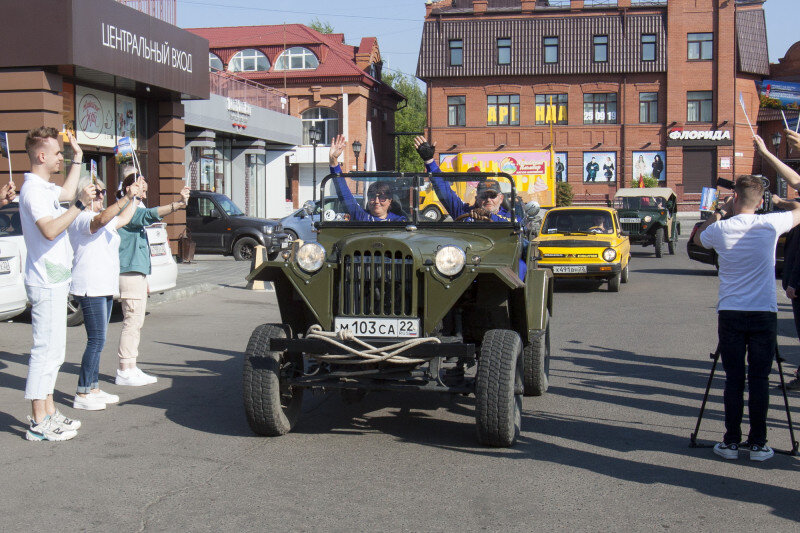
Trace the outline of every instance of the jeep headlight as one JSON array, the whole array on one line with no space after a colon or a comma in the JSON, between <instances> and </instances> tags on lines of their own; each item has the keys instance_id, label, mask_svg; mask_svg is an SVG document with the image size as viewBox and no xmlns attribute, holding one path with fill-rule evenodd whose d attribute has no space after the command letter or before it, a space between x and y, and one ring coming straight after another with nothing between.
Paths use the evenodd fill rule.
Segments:
<instances>
[{"instance_id":1,"label":"jeep headlight","mask_svg":"<svg viewBox=\"0 0 800 533\"><path fill-rule=\"evenodd\" d=\"M652 216L648 215L646 216L645 216L643 220L647 223L651 222L652 218Z\"/></svg>"},{"instance_id":2,"label":"jeep headlight","mask_svg":"<svg viewBox=\"0 0 800 533\"><path fill-rule=\"evenodd\" d=\"M296 256L298 266L303 270L309 273L313 273L319 270L323 265L326 253L324 247L317 243L309 243L303 244L299 249Z\"/></svg>"},{"instance_id":3,"label":"jeep headlight","mask_svg":"<svg viewBox=\"0 0 800 533\"><path fill-rule=\"evenodd\" d=\"M435 265L437 270L442 274L448 276L454 276L461 272L466 263L466 256L464 250L452 245L441 247L436 253L435 258Z\"/></svg>"},{"instance_id":4,"label":"jeep headlight","mask_svg":"<svg viewBox=\"0 0 800 533\"><path fill-rule=\"evenodd\" d=\"M612 248L608 248L603 251L602 256L605 261L610 262L614 261L616 259L617 255L616 251Z\"/></svg>"},{"instance_id":5,"label":"jeep headlight","mask_svg":"<svg viewBox=\"0 0 800 533\"><path fill-rule=\"evenodd\" d=\"M272 234L274 230L274 226L270 225L266 225L263 229L264 234L269 235L271 235Z\"/></svg>"}]
</instances>

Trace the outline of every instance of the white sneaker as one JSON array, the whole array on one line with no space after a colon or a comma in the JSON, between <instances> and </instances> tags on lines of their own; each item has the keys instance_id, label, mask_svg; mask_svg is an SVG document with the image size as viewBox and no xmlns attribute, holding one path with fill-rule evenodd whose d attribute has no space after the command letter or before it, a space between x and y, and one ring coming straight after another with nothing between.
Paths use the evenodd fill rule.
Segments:
<instances>
[{"instance_id":1,"label":"white sneaker","mask_svg":"<svg viewBox=\"0 0 800 533\"><path fill-rule=\"evenodd\" d=\"M106 404L113 404L119 402L119 396L107 393L101 390L96 391L98 392L90 392L89 396L96 398Z\"/></svg>"},{"instance_id":2,"label":"white sneaker","mask_svg":"<svg viewBox=\"0 0 800 533\"><path fill-rule=\"evenodd\" d=\"M54 423L67 430L78 430L82 425L80 421L75 419L71 419L62 414L59 410L56 410L54 414L50 417L53 419Z\"/></svg>"},{"instance_id":3,"label":"white sneaker","mask_svg":"<svg viewBox=\"0 0 800 533\"><path fill-rule=\"evenodd\" d=\"M137 368L122 370L117 369L117 374L115 382L117 385L130 386L141 386L156 383L157 379L156 377L148 375L143 372L137 367Z\"/></svg>"},{"instance_id":4,"label":"white sneaker","mask_svg":"<svg viewBox=\"0 0 800 533\"><path fill-rule=\"evenodd\" d=\"M73 408L93 411L102 410L106 408L105 402L95 395L89 394L81 396L76 393L73 404Z\"/></svg>"},{"instance_id":5,"label":"white sneaker","mask_svg":"<svg viewBox=\"0 0 800 533\"><path fill-rule=\"evenodd\" d=\"M77 431L66 429L57 424L51 416L47 416L43 421L37 425L30 416L28 419L31 425L26 434L26 439L33 442L46 441L64 441L72 439L77 435Z\"/></svg>"}]
</instances>

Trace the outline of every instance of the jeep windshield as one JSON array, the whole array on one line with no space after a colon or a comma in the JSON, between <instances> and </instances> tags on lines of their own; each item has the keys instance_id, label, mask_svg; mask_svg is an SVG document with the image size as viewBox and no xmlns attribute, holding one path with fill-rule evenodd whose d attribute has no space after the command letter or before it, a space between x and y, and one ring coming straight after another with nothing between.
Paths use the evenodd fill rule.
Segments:
<instances>
[{"instance_id":1,"label":"jeep windshield","mask_svg":"<svg viewBox=\"0 0 800 533\"><path fill-rule=\"evenodd\" d=\"M642 196L640 197L619 197L614 200L614 206L616 209L639 210L652 210L665 209L667 201L664 198L651 196Z\"/></svg>"},{"instance_id":2,"label":"jeep windshield","mask_svg":"<svg viewBox=\"0 0 800 533\"><path fill-rule=\"evenodd\" d=\"M339 176L329 175L322 181L321 192L324 198L321 215L322 223L386 223L406 226L410 224L417 225L468 223L510 225L516 221L511 201L515 192L511 176L497 173L451 173L421 174L377 172L373 173L352 173ZM431 209L436 209L440 215L433 219L419 214Z\"/></svg>"},{"instance_id":3,"label":"jeep windshield","mask_svg":"<svg viewBox=\"0 0 800 533\"><path fill-rule=\"evenodd\" d=\"M216 202L223 211L230 216L244 216L244 214L241 210L231 199L224 195L220 194L215 194L214 198Z\"/></svg>"},{"instance_id":4,"label":"jeep windshield","mask_svg":"<svg viewBox=\"0 0 800 533\"><path fill-rule=\"evenodd\" d=\"M613 225L610 212L602 210L581 209L579 210L568 210L550 211L546 216L541 233L542 235L553 234L560 234L569 235L584 234L613 233Z\"/></svg>"}]
</instances>

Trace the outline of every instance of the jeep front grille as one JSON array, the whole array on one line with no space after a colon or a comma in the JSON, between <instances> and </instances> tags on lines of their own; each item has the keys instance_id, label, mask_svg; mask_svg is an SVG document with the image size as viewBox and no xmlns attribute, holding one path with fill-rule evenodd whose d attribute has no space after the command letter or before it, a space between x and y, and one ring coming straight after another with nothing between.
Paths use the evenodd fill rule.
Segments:
<instances>
[{"instance_id":1,"label":"jeep front grille","mask_svg":"<svg viewBox=\"0 0 800 533\"><path fill-rule=\"evenodd\" d=\"M640 224L638 223L628 223L622 222L624 223L621 223L622 230L627 232L632 235L634 234L638 234L640 231Z\"/></svg>"},{"instance_id":2,"label":"jeep front grille","mask_svg":"<svg viewBox=\"0 0 800 533\"><path fill-rule=\"evenodd\" d=\"M412 256L399 251L354 251L343 255L338 300L338 316L415 316L412 310L416 308L415 280Z\"/></svg>"}]
</instances>

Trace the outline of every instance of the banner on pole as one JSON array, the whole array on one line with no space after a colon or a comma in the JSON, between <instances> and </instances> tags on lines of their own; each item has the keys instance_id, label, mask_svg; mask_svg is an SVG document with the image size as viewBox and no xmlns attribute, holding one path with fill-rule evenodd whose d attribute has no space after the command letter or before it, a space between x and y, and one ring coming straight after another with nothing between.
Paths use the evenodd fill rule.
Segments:
<instances>
[{"instance_id":1,"label":"banner on pole","mask_svg":"<svg viewBox=\"0 0 800 533\"><path fill-rule=\"evenodd\" d=\"M10 160L10 154L8 142L7 132L0 132L0 155Z\"/></svg>"}]
</instances>

